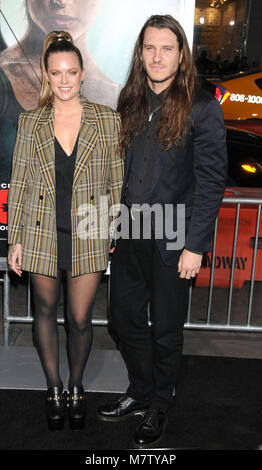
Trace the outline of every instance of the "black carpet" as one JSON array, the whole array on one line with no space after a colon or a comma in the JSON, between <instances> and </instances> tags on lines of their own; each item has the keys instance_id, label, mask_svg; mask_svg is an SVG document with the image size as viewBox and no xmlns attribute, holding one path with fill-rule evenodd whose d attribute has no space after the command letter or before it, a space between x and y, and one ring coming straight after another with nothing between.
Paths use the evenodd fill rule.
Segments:
<instances>
[{"instance_id":1,"label":"black carpet","mask_svg":"<svg viewBox=\"0 0 262 470\"><path fill-rule=\"evenodd\" d=\"M257 450L262 444L262 361L254 359L243 359L183 356L179 380L173 405L164 437L161 443L154 447L185 450ZM134 417L125 422L115 424L102 422L95 416L98 407L117 398L118 394L97 393L91 392L87 394L87 422L84 430L80 432L71 431L67 419L63 431L53 433L48 430L45 418L44 405L45 391L9 390L1 389L0 394L0 450L60 450L64 451L75 450L125 450L133 448L132 435L140 417Z\"/></svg>"}]
</instances>

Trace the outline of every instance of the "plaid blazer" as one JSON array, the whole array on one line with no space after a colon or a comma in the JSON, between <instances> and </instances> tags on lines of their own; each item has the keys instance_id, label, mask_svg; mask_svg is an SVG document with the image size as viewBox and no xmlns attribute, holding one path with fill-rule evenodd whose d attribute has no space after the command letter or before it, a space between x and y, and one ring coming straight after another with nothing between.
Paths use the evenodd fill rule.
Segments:
<instances>
[{"instance_id":1,"label":"plaid blazer","mask_svg":"<svg viewBox=\"0 0 262 470\"><path fill-rule=\"evenodd\" d=\"M111 225L112 232L117 211L115 209L113 216L107 217L108 211L105 202L110 206L119 203L123 176L123 163L118 150L120 123L120 117L117 112L106 106L90 103L85 98L81 97L83 109L73 181L71 216L72 238L72 276L104 270L107 268L111 234L108 236L108 226ZM23 113L19 116L17 138L13 158L12 173L8 201L8 244L22 243L22 270L44 274L53 277L57 277L57 238L56 215L55 175L54 122L53 106L48 105L41 108Z\"/></svg>"}]
</instances>

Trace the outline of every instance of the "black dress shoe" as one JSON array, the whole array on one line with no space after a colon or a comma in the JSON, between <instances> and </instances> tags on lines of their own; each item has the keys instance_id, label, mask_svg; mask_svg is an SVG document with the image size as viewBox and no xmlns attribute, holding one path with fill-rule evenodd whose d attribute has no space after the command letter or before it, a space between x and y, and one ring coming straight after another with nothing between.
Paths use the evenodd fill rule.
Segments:
<instances>
[{"instance_id":1,"label":"black dress shoe","mask_svg":"<svg viewBox=\"0 0 262 470\"><path fill-rule=\"evenodd\" d=\"M55 431L61 430L64 424L65 408L65 401L62 388L60 387L52 387L47 390L46 399L46 412L48 424L50 430Z\"/></svg>"},{"instance_id":2,"label":"black dress shoe","mask_svg":"<svg viewBox=\"0 0 262 470\"><path fill-rule=\"evenodd\" d=\"M83 386L75 386L69 389L67 401L68 405L68 412L69 422L72 429L77 431L82 429L84 427L86 414L86 401Z\"/></svg>"},{"instance_id":3,"label":"black dress shoe","mask_svg":"<svg viewBox=\"0 0 262 470\"><path fill-rule=\"evenodd\" d=\"M145 417L135 430L134 439L135 444L141 446L145 446L150 444L155 443L161 439L163 435L167 421L167 414L161 412L155 408L150 408L147 413Z\"/></svg>"},{"instance_id":4,"label":"black dress shoe","mask_svg":"<svg viewBox=\"0 0 262 470\"><path fill-rule=\"evenodd\" d=\"M103 407L98 410L98 415L101 420L114 422L123 420L131 416L140 414L144 415L148 409L149 403L145 401L139 401L132 398L126 395L121 397L118 401Z\"/></svg>"}]
</instances>

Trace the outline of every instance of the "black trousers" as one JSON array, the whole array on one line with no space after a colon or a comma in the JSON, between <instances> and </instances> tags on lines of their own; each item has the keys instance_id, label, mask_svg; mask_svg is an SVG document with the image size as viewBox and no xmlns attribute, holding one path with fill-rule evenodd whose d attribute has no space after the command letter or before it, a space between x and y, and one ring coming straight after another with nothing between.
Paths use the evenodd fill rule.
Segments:
<instances>
[{"instance_id":1,"label":"black trousers","mask_svg":"<svg viewBox=\"0 0 262 470\"><path fill-rule=\"evenodd\" d=\"M111 263L110 299L109 318L111 331L117 342L127 368L130 383L127 392L132 398L140 400L149 399L152 405L162 411L167 411L171 405L174 387L176 382L183 346L183 328L188 306L189 281L185 279L180 279L177 266L181 251L177 251L177 256L173 265L168 266L163 263L155 239L119 239ZM148 315L148 302L150 302L150 319ZM147 323L149 318L152 326Z\"/></svg>"}]
</instances>

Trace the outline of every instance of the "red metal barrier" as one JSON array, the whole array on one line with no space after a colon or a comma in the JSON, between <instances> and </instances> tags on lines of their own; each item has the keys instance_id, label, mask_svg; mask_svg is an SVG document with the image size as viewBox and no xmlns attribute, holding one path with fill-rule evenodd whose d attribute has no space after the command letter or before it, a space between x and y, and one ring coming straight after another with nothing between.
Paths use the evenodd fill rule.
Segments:
<instances>
[{"instance_id":1,"label":"red metal barrier","mask_svg":"<svg viewBox=\"0 0 262 470\"><path fill-rule=\"evenodd\" d=\"M233 287L242 287L244 282L251 279L252 266L253 260L258 208L258 204L242 204L240 208L240 212L236 253L234 277ZM237 208L237 204L222 204L219 214L218 223L216 248L215 259L214 279L213 286L229 287L232 264L232 258ZM245 198L262 198L262 189L258 188L226 188L225 196ZM210 252L204 257L201 269L196 280L196 285L201 286L208 286L210 281L210 276L212 257ZM255 276L255 280L262 281L262 224L260 224Z\"/></svg>"}]
</instances>

